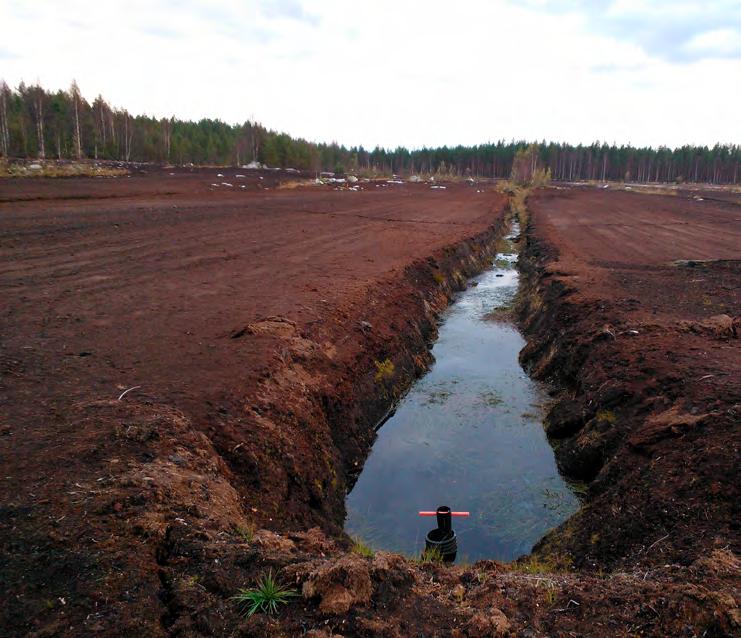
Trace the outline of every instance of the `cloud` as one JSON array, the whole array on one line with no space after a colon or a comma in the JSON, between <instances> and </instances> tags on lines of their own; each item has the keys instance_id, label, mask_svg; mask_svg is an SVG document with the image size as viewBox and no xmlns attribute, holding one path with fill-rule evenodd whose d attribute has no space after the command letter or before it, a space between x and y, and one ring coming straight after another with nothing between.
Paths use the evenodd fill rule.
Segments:
<instances>
[{"instance_id":1,"label":"cloud","mask_svg":"<svg viewBox=\"0 0 741 638\"><path fill-rule=\"evenodd\" d=\"M197 120L208 116L232 123L254 118L271 128L314 140L389 147L473 144L500 139L540 139L590 143L595 139L671 146L692 143L738 142L741 138L741 121L737 115L741 86L728 78L741 77L741 59L735 55L735 25L710 21L680 31L676 41L664 35L664 46L676 51L672 59L648 52L641 43L648 35L621 34L606 23L641 14L634 4L536 1L476 0L457 5L445 0L408 1L383 0L349 5L345 0L299 1L207 0L38 0L21 4L0 0L0 24L4 26L0 70L10 85L38 80L49 89L67 88L74 77L89 100L100 92L109 101L132 112ZM642 25L660 24L667 10L665 3L661 13ZM677 1L677 11L695 15L687 2Z\"/></svg>"},{"instance_id":2,"label":"cloud","mask_svg":"<svg viewBox=\"0 0 741 638\"><path fill-rule=\"evenodd\" d=\"M141 32L152 36L158 38L173 40L178 39L182 34L177 30L157 24L149 24L151 25L146 25L141 28Z\"/></svg>"},{"instance_id":3,"label":"cloud","mask_svg":"<svg viewBox=\"0 0 741 638\"><path fill-rule=\"evenodd\" d=\"M8 49L4 47L0 47L0 59L10 60L19 58L20 56L14 53Z\"/></svg>"},{"instance_id":4,"label":"cloud","mask_svg":"<svg viewBox=\"0 0 741 638\"><path fill-rule=\"evenodd\" d=\"M688 41L684 45L684 49L691 55L702 55L720 57L741 58L741 29L727 28L720 28L709 31L706 31L695 35Z\"/></svg>"},{"instance_id":5,"label":"cloud","mask_svg":"<svg viewBox=\"0 0 741 638\"><path fill-rule=\"evenodd\" d=\"M305 23L314 27L319 26L320 22L320 18L316 15L312 14L306 12L301 4L298 0L262 0L261 5L261 10L266 17L273 19L290 19Z\"/></svg>"},{"instance_id":6,"label":"cloud","mask_svg":"<svg viewBox=\"0 0 741 638\"><path fill-rule=\"evenodd\" d=\"M523 5L535 10L561 14L575 14L583 17L587 30L607 35L618 40L635 44L648 54L675 63L688 63L710 58L724 58L741 59L741 3L736 0L713 0L704 2L676 0L524 0Z\"/></svg>"}]
</instances>

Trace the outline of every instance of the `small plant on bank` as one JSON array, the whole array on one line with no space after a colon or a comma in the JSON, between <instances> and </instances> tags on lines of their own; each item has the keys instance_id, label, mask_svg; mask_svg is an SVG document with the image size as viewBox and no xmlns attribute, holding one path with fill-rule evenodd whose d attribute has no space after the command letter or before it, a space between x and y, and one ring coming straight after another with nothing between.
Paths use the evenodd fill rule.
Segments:
<instances>
[{"instance_id":1,"label":"small plant on bank","mask_svg":"<svg viewBox=\"0 0 741 638\"><path fill-rule=\"evenodd\" d=\"M395 367L393 363L390 359L387 358L383 361L374 361L377 370L375 375L375 379L377 382L381 382L392 377L395 371Z\"/></svg>"},{"instance_id":2,"label":"small plant on bank","mask_svg":"<svg viewBox=\"0 0 741 638\"><path fill-rule=\"evenodd\" d=\"M351 551L356 554L362 557L367 558L373 558L375 554L373 550L369 546L364 543L357 537L353 537L353 543Z\"/></svg>"},{"instance_id":3,"label":"small plant on bank","mask_svg":"<svg viewBox=\"0 0 741 638\"><path fill-rule=\"evenodd\" d=\"M556 555L543 559L535 555L530 555L510 563L512 571L530 574L536 574L551 573L568 570L572 566L572 561L570 557L566 555Z\"/></svg>"},{"instance_id":4,"label":"small plant on bank","mask_svg":"<svg viewBox=\"0 0 741 638\"><path fill-rule=\"evenodd\" d=\"M440 285L442 285L445 281L445 277L442 272L436 270L433 274L433 279Z\"/></svg>"},{"instance_id":5,"label":"small plant on bank","mask_svg":"<svg viewBox=\"0 0 741 638\"><path fill-rule=\"evenodd\" d=\"M255 530L252 525L242 525L234 527L234 534L240 538L245 542L250 542L254 539Z\"/></svg>"},{"instance_id":6,"label":"small plant on bank","mask_svg":"<svg viewBox=\"0 0 741 638\"><path fill-rule=\"evenodd\" d=\"M545 561L534 555L531 555L525 558L512 563L511 566L514 571L530 574L535 574L550 573L554 571L554 564L549 561Z\"/></svg>"},{"instance_id":7,"label":"small plant on bank","mask_svg":"<svg viewBox=\"0 0 741 638\"><path fill-rule=\"evenodd\" d=\"M614 424L617 420L617 417L613 411L607 410L601 410L597 412L596 417L598 421L605 422L610 424Z\"/></svg>"},{"instance_id":8,"label":"small plant on bank","mask_svg":"<svg viewBox=\"0 0 741 638\"><path fill-rule=\"evenodd\" d=\"M556 600L557 596L557 591L555 587L552 583L548 583L545 588L544 597L544 602L549 606L553 606Z\"/></svg>"},{"instance_id":9,"label":"small plant on bank","mask_svg":"<svg viewBox=\"0 0 741 638\"><path fill-rule=\"evenodd\" d=\"M436 548L426 548L423 552L419 560L420 564L439 564L443 562L443 556L440 550Z\"/></svg>"},{"instance_id":10,"label":"small plant on bank","mask_svg":"<svg viewBox=\"0 0 741 638\"><path fill-rule=\"evenodd\" d=\"M288 603L291 598L297 595L296 591L284 587L277 582L272 573L268 572L259 580L255 589L240 589L233 598L248 618L258 612L274 615L278 614L279 606Z\"/></svg>"}]
</instances>

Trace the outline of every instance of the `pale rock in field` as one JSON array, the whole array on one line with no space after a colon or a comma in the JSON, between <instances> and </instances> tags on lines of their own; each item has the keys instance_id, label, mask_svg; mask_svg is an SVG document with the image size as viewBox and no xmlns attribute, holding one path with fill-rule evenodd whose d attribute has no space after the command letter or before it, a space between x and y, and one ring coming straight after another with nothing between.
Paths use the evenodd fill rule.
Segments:
<instances>
[{"instance_id":1,"label":"pale rock in field","mask_svg":"<svg viewBox=\"0 0 741 638\"><path fill-rule=\"evenodd\" d=\"M346 178L347 182L351 183L355 183L358 182L358 178L356 176L352 175L347 175Z\"/></svg>"}]
</instances>

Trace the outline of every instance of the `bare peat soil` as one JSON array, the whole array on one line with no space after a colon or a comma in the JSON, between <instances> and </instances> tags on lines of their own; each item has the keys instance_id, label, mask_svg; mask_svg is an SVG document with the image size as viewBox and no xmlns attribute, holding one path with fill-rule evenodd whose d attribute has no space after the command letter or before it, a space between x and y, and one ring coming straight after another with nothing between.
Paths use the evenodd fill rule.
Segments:
<instances>
[{"instance_id":1,"label":"bare peat soil","mask_svg":"<svg viewBox=\"0 0 741 638\"><path fill-rule=\"evenodd\" d=\"M738 549L738 504L739 418L741 414L741 350L739 346L741 283L741 206L719 199L698 201L688 197L643 195L584 188L542 191L528 199L531 216L526 265L531 285L522 311L530 343L520 356L537 377L553 379L563 390L547 419L547 430L555 445L558 464L565 474L591 481L589 504L542 543L542 552L566 552L581 567L609 568L670 563L686 565L717 548Z\"/></svg>"},{"instance_id":2,"label":"bare peat soil","mask_svg":"<svg viewBox=\"0 0 741 638\"><path fill-rule=\"evenodd\" d=\"M365 460L378 422L427 364L438 315L468 278L489 264L503 227L507 201L491 189L450 184L444 189L366 181L354 192L327 186L274 190L289 175L228 169L146 169L126 179L0 180L0 636L587 636L591 635L730 636L739 631L735 467L738 443L738 205L730 203L576 189L543 191L533 196L522 265L525 284L519 310L529 343L522 358L536 376L551 378L560 390L547 424L563 472L591 480L585 507L542 542L533 556L510 565L488 561L448 568L382 552L361 556L341 532L345 492ZM270 572L298 594L276 616L243 616L231 596Z\"/></svg>"},{"instance_id":3,"label":"bare peat soil","mask_svg":"<svg viewBox=\"0 0 741 638\"><path fill-rule=\"evenodd\" d=\"M327 187L264 192L277 182L272 174L215 169L109 179L9 180L0 181L0 407L0 476L2 553L3 626L32 628L52 618L92 614L100 606L119 606L146 626L159 619L160 564L171 526L197 519L223 532L235 528L307 529L317 524L331 531L341 530L347 481L362 463L373 436L373 426L412 379L425 368L436 317L455 288L482 267L503 216L505 197L460 185L433 190L426 185L362 184L362 190L337 192Z\"/></svg>"}]
</instances>

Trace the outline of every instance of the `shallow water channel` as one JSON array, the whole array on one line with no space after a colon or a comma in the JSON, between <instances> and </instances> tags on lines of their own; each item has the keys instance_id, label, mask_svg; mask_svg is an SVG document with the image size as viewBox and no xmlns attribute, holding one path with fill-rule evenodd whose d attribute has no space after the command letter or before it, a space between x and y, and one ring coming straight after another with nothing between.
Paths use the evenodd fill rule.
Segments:
<instances>
[{"instance_id":1,"label":"shallow water channel","mask_svg":"<svg viewBox=\"0 0 741 638\"><path fill-rule=\"evenodd\" d=\"M525 341L511 322L486 316L511 305L518 288L516 239L520 231L516 223L503 242L491 269L473 279L444 314L432 352L436 362L401 401L394 415L384 424L354 488L347 497L346 531L371 547L414 555L422 553L426 533L436 526L435 519L418 517L419 510L434 510L440 505L471 512L470 518L453 518L453 526L458 536L458 561L486 559L511 560L528 552L539 538L578 509L580 501L559 474L542 426L543 406L547 398L544 389L525 374L517 359Z\"/></svg>"}]
</instances>

